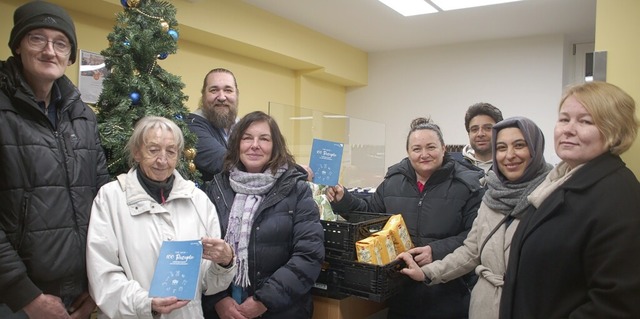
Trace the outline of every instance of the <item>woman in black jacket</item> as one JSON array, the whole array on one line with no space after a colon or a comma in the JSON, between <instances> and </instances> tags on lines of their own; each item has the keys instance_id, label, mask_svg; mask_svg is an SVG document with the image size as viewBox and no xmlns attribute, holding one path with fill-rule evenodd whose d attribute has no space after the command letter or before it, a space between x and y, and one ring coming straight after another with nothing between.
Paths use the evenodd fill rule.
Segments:
<instances>
[{"instance_id":1,"label":"woman in black jacket","mask_svg":"<svg viewBox=\"0 0 640 319\"><path fill-rule=\"evenodd\" d=\"M617 87L604 82L590 82L568 88L561 101L554 133L556 155L563 160L549 174L545 180L528 198L536 210L527 213L514 234L501 302L500 318L540 318L640 318L640 254L640 183L619 156L629 148L637 136L638 124L634 99Z\"/></svg>"},{"instance_id":2,"label":"woman in black jacket","mask_svg":"<svg viewBox=\"0 0 640 319\"><path fill-rule=\"evenodd\" d=\"M417 118L412 122L406 145L408 157L389 168L384 180L377 188L373 196L367 199L360 199L344 191L342 185L328 188L327 195L335 211L362 211L393 214L402 214L413 243L417 247L412 250L415 261L421 266L442 258L461 246L476 217L484 191L479 182L483 173L467 168L446 154L444 142L440 128L425 118ZM440 318L445 319L464 318L468 317L470 290L464 277L445 284L434 286L428 286L414 281L390 300L389 318Z\"/></svg>"},{"instance_id":3,"label":"woman in black jacket","mask_svg":"<svg viewBox=\"0 0 640 319\"><path fill-rule=\"evenodd\" d=\"M209 298L208 303L214 303L215 311L205 308L205 318L270 318L307 319L313 316L313 303L310 291L321 270L321 264L324 257L324 234L319 218L319 212L306 181L307 176L305 170L296 164L286 145L277 123L268 114L259 111L248 114L236 124L229 141L229 151L225 158L222 173L216 175L207 189L207 193L216 206L225 239L234 248L238 272L228 290Z\"/></svg>"}]
</instances>

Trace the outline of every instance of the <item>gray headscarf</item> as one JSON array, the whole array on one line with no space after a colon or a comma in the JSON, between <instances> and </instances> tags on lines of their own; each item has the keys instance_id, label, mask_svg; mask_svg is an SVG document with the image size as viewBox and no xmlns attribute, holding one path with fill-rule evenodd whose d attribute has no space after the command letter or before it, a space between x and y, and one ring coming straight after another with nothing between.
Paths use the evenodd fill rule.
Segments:
<instances>
[{"instance_id":1,"label":"gray headscarf","mask_svg":"<svg viewBox=\"0 0 640 319\"><path fill-rule=\"evenodd\" d=\"M492 129L492 136L491 141L492 145L493 161L494 164L492 169L503 183L511 183L515 184L529 181L538 175L541 169L548 165L544 158L544 149L545 141L543 133L535 123L529 119L524 117L511 117L495 124ZM496 141L498 133L501 129L513 127L520 129L527 144L531 157L531 161L526 168L522 176L517 181L509 181L499 170L497 166L496 153Z\"/></svg>"},{"instance_id":2,"label":"gray headscarf","mask_svg":"<svg viewBox=\"0 0 640 319\"><path fill-rule=\"evenodd\" d=\"M532 121L523 117L512 117L493 125L492 134L493 168L487 175L487 184L488 188L482 200L487 206L495 211L518 218L524 213L529 205L529 203L526 197L542 182L552 167L551 165L546 162L543 155L544 151L544 135L537 125ZM522 176L517 181L510 181L500 172L496 158L496 141L498 133L501 129L513 127L520 129L528 147L531 159Z\"/></svg>"}]
</instances>

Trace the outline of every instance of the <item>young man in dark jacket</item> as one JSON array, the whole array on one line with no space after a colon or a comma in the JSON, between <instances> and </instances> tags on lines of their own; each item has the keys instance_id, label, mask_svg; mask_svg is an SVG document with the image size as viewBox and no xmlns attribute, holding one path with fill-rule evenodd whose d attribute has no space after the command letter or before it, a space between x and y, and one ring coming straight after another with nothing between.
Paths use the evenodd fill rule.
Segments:
<instances>
[{"instance_id":1,"label":"young man in dark jacket","mask_svg":"<svg viewBox=\"0 0 640 319\"><path fill-rule=\"evenodd\" d=\"M88 293L85 260L86 236L92 202L98 188L109 180L104 153L100 143L95 114L81 101L79 91L64 74L67 66L75 62L77 42L73 21L63 9L47 2L38 1L25 4L16 9L9 44L13 56L0 63L0 159L0 263L0 318L70 318L70 313L79 318L88 318L95 305Z\"/></svg>"}]
</instances>

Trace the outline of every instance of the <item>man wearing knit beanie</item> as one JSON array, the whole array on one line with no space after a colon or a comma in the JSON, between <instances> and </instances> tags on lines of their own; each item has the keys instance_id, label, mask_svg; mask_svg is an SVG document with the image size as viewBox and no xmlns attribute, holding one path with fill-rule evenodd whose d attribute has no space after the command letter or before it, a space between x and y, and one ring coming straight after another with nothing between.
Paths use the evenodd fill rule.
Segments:
<instances>
[{"instance_id":1,"label":"man wearing knit beanie","mask_svg":"<svg viewBox=\"0 0 640 319\"><path fill-rule=\"evenodd\" d=\"M30 31L34 29L41 28L55 29L64 33L71 45L70 62L74 63L76 59L77 44L77 40L74 23L65 10L54 4L43 1L33 1L19 7L14 13L14 26L11 32L9 42L9 46L13 55L16 56L16 49L25 35Z\"/></svg>"},{"instance_id":2,"label":"man wearing knit beanie","mask_svg":"<svg viewBox=\"0 0 640 319\"><path fill-rule=\"evenodd\" d=\"M78 89L64 74L68 66L76 61L77 40L73 21L66 11L57 5L42 1L33 1L19 6L14 13L14 24L8 44L13 55L0 64L0 318L89 318L96 305L88 293L88 282L86 274L86 237L92 202L99 188L109 181L104 152L100 142L95 114L81 99Z\"/></svg>"}]
</instances>

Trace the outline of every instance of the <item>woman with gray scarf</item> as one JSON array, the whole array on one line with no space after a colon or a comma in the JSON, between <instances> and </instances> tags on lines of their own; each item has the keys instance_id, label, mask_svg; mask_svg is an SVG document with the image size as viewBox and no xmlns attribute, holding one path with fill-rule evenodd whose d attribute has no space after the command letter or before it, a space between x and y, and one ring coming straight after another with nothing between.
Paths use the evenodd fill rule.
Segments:
<instances>
[{"instance_id":1,"label":"woman with gray scarf","mask_svg":"<svg viewBox=\"0 0 640 319\"><path fill-rule=\"evenodd\" d=\"M494 165L487 175L487 188L476 219L463 245L441 260L436 261L420 268L409 254L405 253L399 255L409 266L401 271L413 279L430 285L448 282L474 270L479 278L472 291L469 318L476 319L489 319L498 318L499 305L503 282L503 277L508 261L511 239L518 224L529 204L527 197L543 180L552 167L544 159L544 136L538 126L529 119L522 117L514 117L502 121L493 126L492 142L493 160Z\"/></svg>"},{"instance_id":2,"label":"woman with gray scarf","mask_svg":"<svg viewBox=\"0 0 640 319\"><path fill-rule=\"evenodd\" d=\"M205 318L273 318L308 319L312 317L313 305L310 291L321 270L321 264L324 258L324 232L320 222L318 209L306 180L308 175L303 168L296 164L274 119L263 112L257 111L248 114L237 123L229 139L229 150L225 157L222 172L216 175L207 189L207 193L216 206L226 240L235 249L238 272L229 289L212 297L204 303Z\"/></svg>"}]
</instances>

